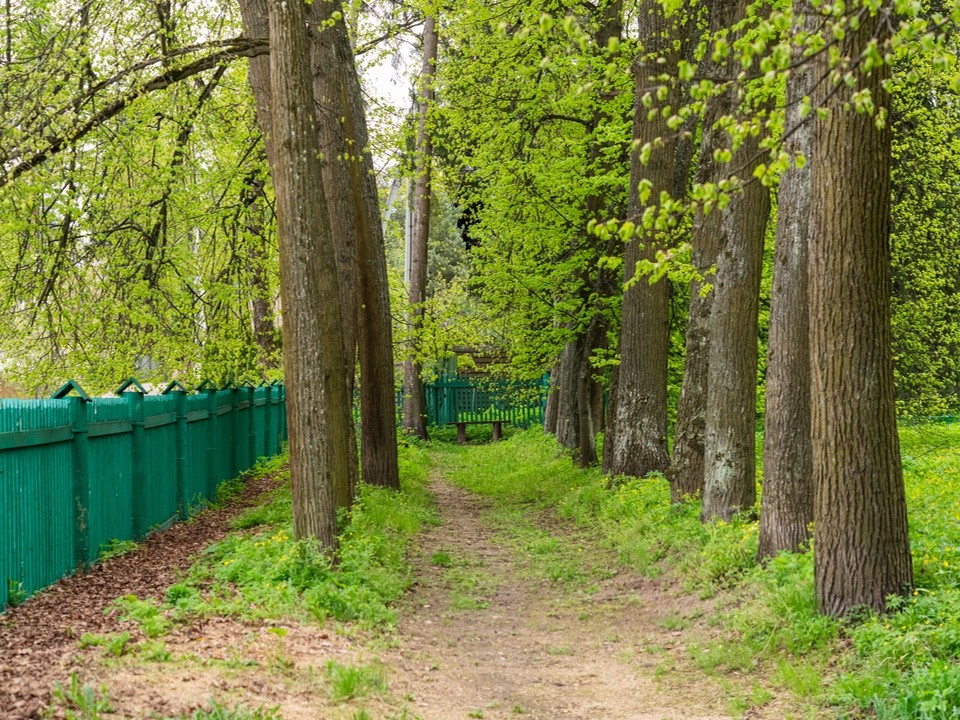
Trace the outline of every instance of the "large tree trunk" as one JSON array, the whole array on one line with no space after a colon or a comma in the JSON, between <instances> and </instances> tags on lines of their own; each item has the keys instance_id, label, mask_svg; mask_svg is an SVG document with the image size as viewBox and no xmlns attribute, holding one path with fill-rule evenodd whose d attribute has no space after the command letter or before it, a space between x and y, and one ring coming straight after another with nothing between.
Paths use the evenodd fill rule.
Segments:
<instances>
[{"instance_id":1,"label":"large tree trunk","mask_svg":"<svg viewBox=\"0 0 960 720\"><path fill-rule=\"evenodd\" d=\"M392 334L385 252L378 197L367 128L364 101L345 22L334 15L342 10L342 1L314 2L312 14L317 18L317 27L325 27L314 42L314 84L321 91L318 113L324 132L321 137L331 144L325 152L340 184L327 190L327 196L338 195L335 205L344 215L331 221L346 246L351 246L356 284L354 309L357 320L353 338L359 345L362 475L365 483L399 489Z\"/></svg>"},{"instance_id":2,"label":"large tree trunk","mask_svg":"<svg viewBox=\"0 0 960 720\"><path fill-rule=\"evenodd\" d=\"M353 151L352 142L347 138L344 125L346 120L346 76L348 69L336 46L334 27L328 27L338 3L325 0L309 4L309 22L312 33L311 51L313 86L321 148L325 193L330 221L336 242L336 262L341 291L342 310L344 319L344 345L346 356L351 368L355 365L357 336L358 280L357 243L353 211L348 152ZM354 385L354 373L348 379L351 393Z\"/></svg>"},{"instance_id":3,"label":"large tree trunk","mask_svg":"<svg viewBox=\"0 0 960 720\"><path fill-rule=\"evenodd\" d=\"M332 238L323 190L323 177L310 68L310 51L304 4L282 0L270 0L270 76L272 91L272 171L276 196L281 264L285 372L288 391L287 408L295 536L317 538L325 549L337 547L336 488L349 481L352 437L351 404L345 376L352 370L345 365L339 290Z\"/></svg>"},{"instance_id":4,"label":"large tree trunk","mask_svg":"<svg viewBox=\"0 0 960 720\"><path fill-rule=\"evenodd\" d=\"M416 177L414 193L414 223L410 253L411 274L409 292L410 316L409 323L413 338L408 351L410 355L404 363L404 391L403 424L405 430L425 440L428 436L426 426L426 410L421 365L414 356L418 342L417 334L421 327L424 312L422 305L426 299L428 252L427 248L429 232L431 192L432 134L429 124L429 112L434 99L433 84L436 66L438 43L435 17L427 16L423 32L423 61L420 80L420 101L416 150Z\"/></svg>"},{"instance_id":5,"label":"large tree trunk","mask_svg":"<svg viewBox=\"0 0 960 720\"><path fill-rule=\"evenodd\" d=\"M770 202L768 188L752 179L731 200L722 217L724 247L718 258L714 295L708 338L707 392L705 414L703 520L731 519L734 514L752 507L756 500L756 413L758 302L766 225L769 218ZM747 162L759 156L759 139L751 136L734 156L734 162Z\"/></svg>"},{"instance_id":6,"label":"large tree trunk","mask_svg":"<svg viewBox=\"0 0 960 720\"><path fill-rule=\"evenodd\" d=\"M318 137L322 147L323 186L329 227L338 229L335 239L335 256L343 329L343 344L346 390L352 404L356 359L358 290L357 285L357 257L355 235L350 232L340 232L341 228L354 227L347 169L341 159L346 143L340 123L340 112L333 118L328 110L331 91L336 92L337 84L342 78L329 37L316 36L315 32L311 38L311 59L312 95L318 102L316 109ZM276 146L274 142L271 115L274 91L268 71L270 60L266 57L251 59L248 76L255 98L258 122L264 135L268 159L275 165ZM240 0L245 35L252 38L261 37L268 31L266 0ZM355 440L350 446L351 457L349 477L336 488L336 503L338 508L348 507L353 502L358 478L357 450ZM323 19L317 9L319 4L311 5L309 19L311 27L318 28ZM355 438L351 411L350 420L350 435Z\"/></svg>"},{"instance_id":7,"label":"large tree trunk","mask_svg":"<svg viewBox=\"0 0 960 720\"><path fill-rule=\"evenodd\" d=\"M807 253L809 230L810 198L810 164L784 173L779 187L774 269L769 326L763 456L763 488L759 537L758 560L772 557L783 551L799 551L809 539L809 527L813 519L812 453L810 441L810 373ZM812 149L812 127L800 114L802 98L813 95L815 75L809 64L795 67L787 80L785 132L789 133L784 146L785 151L810 158ZM795 0L793 9L800 28L809 33L815 32L818 18L808 0ZM796 48L793 56L799 61L804 50Z\"/></svg>"},{"instance_id":8,"label":"large tree trunk","mask_svg":"<svg viewBox=\"0 0 960 720\"><path fill-rule=\"evenodd\" d=\"M646 277L636 277L636 267L639 260L653 261L662 245L662 234L653 227L645 228L640 219L646 207L658 207L662 192L672 193L676 185L675 134L667 125L667 118L659 111L649 118L650 110L641 102L649 87L656 87L663 67L674 67L678 58L675 23L656 0L649 0L640 6L640 36L645 44L645 58L637 58L634 66L635 84L633 135L636 147L631 157L631 172L627 215L638 227L637 235L629 240L625 250L625 280L629 286L623 296L620 338L620 363L614 423L616 430L609 445L612 456L608 467L613 475L643 476L654 471L664 472L669 466L667 439L667 366L669 342L669 282L664 278L652 284ZM679 99L679 87L674 80L668 85L664 105L676 108ZM646 165L640 164L640 149L648 143L655 146ZM640 198L640 185L649 183L649 199Z\"/></svg>"},{"instance_id":9,"label":"large tree trunk","mask_svg":"<svg viewBox=\"0 0 960 720\"><path fill-rule=\"evenodd\" d=\"M726 170L747 179L720 213L721 250L717 258L716 282L709 326L704 441L704 481L702 515L704 521L717 519L730 520L734 514L752 507L756 500L756 411L758 302L766 226L769 219L770 201L768 188L752 177L754 166L761 156L760 136L751 134L744 139ZM747 0L721 0L712 7L711 27L732 28L746 17ZM744 97L735 85L729 89L731 108L740 108ZM732 63L727 66L730 76L734 67Z\"/></svg>"},{"instance_id":10,"label":"large tree trunk","mask_svg":"<svg viewBox=\"0 0 960 720\"><path fill-rule=\"evenodd\" d=\"M692 264L702 279L691 282L688 322L686 335L684 372L677 412L673 453L667 475L670 485L672 503L702 493L704 478L704 453L710 319L714 296L714 291L704 292L705 286L715 280L709 273L716 264L722 244L722 213L718 210L708 213L698 207L692 226ZM712 153L727 136L716 124L719 119L733 111L734 103L730 92L726 92L710 100L703 116L700 150L695 182L699 184L720 182L727 174L727 166L716 163ZM707 63L708 72L719 74L723 71L713 63ZM712 18L719 9L713 8Z\"/></svg>"},{"instance_id":11,"label":"large tree trunk","mask_svg":"<svg viewBox=\"0 0 960 720\"><path fill-rule=\"evenodd\" d=\"M882 85L891 73L887 64L865 76L854 69L860 88L834 87L826 78L832 72L825 53L814 62L820 86L814 101L832 110L815 128L812 176L812 206L809 249L812 443L815 492L815 589L821 612L842 617L859 607L884 608L888 595L904 593L912 585L912 568L907 529L907 517L894 402L890 320L890 127L877 131L874 115L849 110L852 93L861 88L869 90L878 108L889 107L889 96ZM860 27L848 29L841 56L858 60L873 37L889 42L889 21L884 13L870 17L860 12Z\"/></svg>"}]
</instances>

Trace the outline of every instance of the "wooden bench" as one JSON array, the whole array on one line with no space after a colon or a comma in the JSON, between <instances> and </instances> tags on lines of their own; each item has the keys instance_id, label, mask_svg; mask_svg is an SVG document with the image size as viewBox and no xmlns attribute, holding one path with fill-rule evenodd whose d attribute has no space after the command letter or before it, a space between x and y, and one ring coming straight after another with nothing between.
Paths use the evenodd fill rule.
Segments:
<instances>
[{"instance_id":1,"label":"wooden bench","mask_svg":"<svg viewBox=\"0 0 960 720\"><path fill-rule=\"evenodd\" d=\"M492 424L492 441L495 442L502 440L502 420L492 420L488 421L480 420L475 421L460 421L456 422L457 428L457 444L462 445L467 443L466 432L466 424L474 425L481 424Z\"/></svg>"}]
</instances>

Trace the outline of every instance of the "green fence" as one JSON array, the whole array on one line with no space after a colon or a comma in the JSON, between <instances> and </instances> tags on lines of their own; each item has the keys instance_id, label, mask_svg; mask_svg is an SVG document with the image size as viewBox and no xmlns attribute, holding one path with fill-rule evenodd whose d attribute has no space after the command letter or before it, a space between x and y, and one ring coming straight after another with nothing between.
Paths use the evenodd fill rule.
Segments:
<instances>
[{"instance_id":1,"label":"green fence","mask_svg":"<svg viewBox=\"0 0 960 720\"><path fill-rule=\"evenodd\" d=\"M443 425L464 422L468 423L500 421L522 427L543 423L543 418L550 382L545 378L532 381L513 381L489 379L469 379L459 378L454 380L445 379L438 382L425 384L424 388L427 410L428 424Z\"/></svg>"},{"instance_id":2,"label":"green fence","mask_svg":"<svg viewBox=\"0 0 960 720\"><path fill-rule=\"evenodd\" d=\"M206 382L193 394L172 382L160 395L148 395L134 379L120 386L115 397L89 398L73 380L62 387L50 400L0 400L0 609L98 559L102 546L112 540L140 540L150 530L187 517L191 510L214 497L218 484L251 468L260 457L277 455L286 436L285 388L281 385L218 388Z\"/></svg>"}]
</instances>

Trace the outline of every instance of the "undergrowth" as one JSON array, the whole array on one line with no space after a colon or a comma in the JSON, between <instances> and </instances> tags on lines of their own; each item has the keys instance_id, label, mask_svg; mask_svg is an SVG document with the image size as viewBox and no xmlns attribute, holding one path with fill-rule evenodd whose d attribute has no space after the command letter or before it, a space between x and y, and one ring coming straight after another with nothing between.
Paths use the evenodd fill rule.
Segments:
<instances>
[{"instance_id":1,"label":"undergrowth","mask_svg":"<svg viewBox=\"0 0 960 720\"><path fill-rule=\"evenodd\" d=\"M329 618L367 628L392 626L397 616L391 605L411 583L411 570L405 559L408 544L424 523L435 522L426 485L429 459L422 447L400 448L401 493L361 484L357 502L343 517L338 560L336 565L310 541L293 539L289 472L282 461L271 463L268 471L279 474L282 483L255 506L233 520L234 532L204 550L201 558L168 590L162 603L130 596L118 599L113 606L121 619L134 622L148 638L163 636L176 622L207 615L228 615L250 620L285 618L323 621Z\"/></svg>"},{"instance_id":2,"label":"undergrowth","mask_svg":"<svg viewBox=\"0 0 960 720\"><path fill-rule=\"evenodd\" d=\"M901 435L917 590L908 599L892 598L890 612L847 623L818 615L814 593L812 555L786 553L759 568L755 563L759 524L750 516L702 525L698 500L671 506L668 485L663 477L607 480L596 469L580 470L540 428L516 433L500 444L462 446L434 443L445 476L467 489L494 498L502 513L520 507L537 512L550 508L600 537L624 565L652 576L665 572L679 579L687 589L706 597L722 590L731 592L727 608L715 619L725 630L724 638L711 645L690 649L691 658L705 671L747 672L763 663L771 682L801 697L813 698L839 717L930 720L960 716L960 507L960 425L924 424L902 429Z\"/></svg>"},{"instance_id":3,"label":"undergrowth","mask_svg":"<svg viewBox=\"0 0 960 720\"><path fill-rule=\"evenodd\" d=\"M193 567L186 577L167 591L167 606L185 615L224 614L250 619L289 617L304 619L350 621L365 627L393 625L396 615L391 605L410 584L410 569L405 560L406 546L424 523L434 521L425 481L429 460L422 449L404 446L400 451L402 493L362 484L357 502L342 519L338 564L334 568L329 558L310 542L293 539L289 474L265 502L234 520L235 532L205 550L205 557Z\"/></svg>"}]
</instances>

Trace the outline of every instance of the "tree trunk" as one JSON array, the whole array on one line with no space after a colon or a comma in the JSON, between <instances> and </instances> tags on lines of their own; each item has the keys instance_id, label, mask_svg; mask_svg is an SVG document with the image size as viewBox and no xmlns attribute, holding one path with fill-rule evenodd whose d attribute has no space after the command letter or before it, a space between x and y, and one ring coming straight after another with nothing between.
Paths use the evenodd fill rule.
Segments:
<instances>
[{"instance_id":1,"label":"tree trunk","mask_svg":"<svg viewBox=\"0 0 960 720\"><path fill-rule=\"evenodd\" d=\"M581 468L591 467L597 463L596 440L598 429L598 418L595 413L595 397L600 385L593 379L593 366L591 360L594 348L598 347L603 330L599 316L594 316L584 336L576 379L577 385L577 414L578 422L576 458Z\"/></svg>"},{"instance_id":2,"label":"tree trunk","mask_svg":"<svg viewBox=\"0 0 960 720\"><path fill-rule=\"evenodd\" d=\"M352 437L351 406L346 380L347 372L343 351L340 297L331 232L323 192L323 177L310 68L310 52L305 6L299 2L270 0L270 20L273 154L271 159L276 198L281 264L285 372L288 391L287 408L295 536L317 538L325 549L337 548L336 488L349 481Z\"/></svg>"},{"instance_id":3,"label":"tree trunk","mask_svg":"<svg viewBox=\"0 0 960 720\"><path fill-rule=\"evenodd\" d=\"M780 181L773 280L769 326L763 454L763 489L760 522L758 559L770 558L782 551L800 551L809 539L809 527L813 520L812 452L810 441L810 372L807 253L810 209L810 164L785 172ZM802 98L813 95L815 74L808 64L795 68L787 79L785 132L789 133L783 148L789 153L812 157L812 127L799 115ZM815 32L818 18L808 0L795 0L793 9L800 28L809 33ZM803 49L795 48L794 57L799 61Z\"/></svg>"},{"instance_id":4,"label":"tree trunk","mask_svg":"<svg viewBox=\"0 0 960 720\"><path fill-rule=\"evenodd\" d=\"M672 503L702 493L704 478L704 453L710 317L713 303L713 291L704 293L705 287L715 279L708 274L716 264L722 244L721 212L717 211L706 213L699 207L692 226L692 264L702 279L691 282L688 324L685 342L685 357L684 372L677 412L673 453L667 475L670 483ZM710 100L703 117L699 160L695 180L697 184L716 183L725 177L727 168L713 161L713 151L727 135L715 125L719 119L733 110L733 98L729 91ZM713 63L707 63L707 72L719 73L723 70ZM714 7L711 18L720 11Z\"/></svg>"},{"instance_id":5,"label":"tree trunk","mask_svg":"<svg viewBox=\"0 0 960 720\"><path fill-rule=\"evenodd\" d=\"M703 520L730 520L735 513L752 508L756 500L756 414L758 303L765 233L770 210L769 190L752 178L722 211L723 249L718 258L712 310L708 335L707 390L705 410ZM733 161L737 168L759 156L759 138L750 135L742 144Z\"/></svg>"},{"instance_id":6,"label":"tree trunk","mask_svg":"<svg viewBox=\"0 0 960 720\"><path fill-rule=\"evenodd\" d=\"M558 362L559 370L556 386L557 399L556 404L556 436L559 444L571 450L576 450L580 443L579 434L580 428L578 406L579 397L578 388L578 380L580 363L582 336L578 336L567 343Z\"/></svg>"},{"instance_id":7,"label":"tree trunk","mask_svg":"<svg viewBox=\"0 0 960 720\"><path fill-rule=\"evenodd\" d=\"M436 66L438 41L435 17L427 16L423 32L423 62L420 81L420 99L416 154L417 162L414 195L414 223L410 257L411 275L409 292L410 316L409 323L413 339L408 351L410 355L404 363L404 400L403 425L405 430L421 438L427 439L425 399L422 378L422 367L415 357L416 348L418 343L417 334L421 327L424 311L422 305L426 299L428 253L427 248L429 232L431 192L432 132L429 124L429 112L434 99L433 84Z\"/></svg>"},{"instance_id":8,"label":"tree trunk","mask_svg":"<svg viewBox=\"0 0 960 720\"><path fill-rule=\"evenodd\" d=\"M651 472L665 472L669 465L667 438L667 366L669 342L669 282L664 278L652 283L645 277L636 277L636 267L639 260L655 260L657 251L662 247L662 232L644 227L641 218L646 207L658 207L661 192L672 193L676 185L675 134L667 125L667 118L659 111L649 118L650 110L641 102L649 87L657 86L657 77L664 67L676 66L675 24L657 0L648 0L640 6L640 35L645 44L645 58L637 57L634 68L635 84L633 135L636 147L631 157L631 172L627 215L638 227L637 235L628 242L625 250L624 279L630 286L623 294L620 338L621 359L617 391L615 424L618 429L611 444L610 472L615 475L644 476ZM679 100L679 86L671 81L663 104L675 108ZM640 149L648 143L657 143L646 166L640 163ZM640 187L649 183L649 199L640 198Z\"/></svg>"},{"instance_id":9,"label":"tree trunk","mask_svg":"<svg viewBox=\"0 0 960 720\"><path fill-rule=\"evenodd\" d=\"M601 462L601 470L604 475L613 475L612 467L613 463L613 452L612 448L616 441L617 423L616 419L619 390L619 378L620 368L618 364L612 368L611 372L609 390L609 403L607 408L602 461Z\"/></svg>"},{"instance_id":10,"label":"tree trunk","mask_svg":"<svg viewBox=\"0 0 960 720\"><path fill-rule=\"evenodd\" d=\"M883 610L888 595L904 593L912 584L912 566L907 529L907 517L894 402L890 320L890 202L891 134L889 124L877 131L874 116L845 109L855 89L821 80L815 102L832 110L815 128L813 157L809 272L810 290L811 404L816 541L814 546L815 588L821 612L840 617L862 606ZM858 30L848 29L842 56L858 60L872 38L878 38L881 49L889 39L889 23L885 14L863 17ZM882 84L891 74L887 64L866 76L854 70L861 88L869 90L878 108L889 107L890 99ZM831 72L825 55L814 64L819 79Z\"/></svg>"},{"instance_id":11,"label":"tree trunk","mask_svg":"<svg viewBox=\"0 0 960 720\"><path fill-rule=\"evenodd\" d=\"M770 201L768 188L752 177L754 167L762 155L759 135L746 136L723 171L748 178L732 196L726 208L714 210L720 215L720 251L717 259L716 280L708 333L707 372L704 435L704 481L702 515L704 521L718 519L729 520L738 512L751 508L756 500L756 411L758 302L766 226L769 218ZM711 28L732 28L746 17L747 0L721 0L712 7ZM732 84L726 101L731 109L739 109L744 100L738 86ZM727 64L727 74L732 76L734 65ZM755 109L743 106L747 113Z\"/></svg>"},{"instance_id":12,"label":"tree trunk","mask_svg":"<svg viewBox=\"0 0 960 720\"><path fill-rule=\"evenodd\" d=\"M557 429L559 390L560 362L558 361L550 372L548 393L546 405L544 411L544 431L550 434L557 435Z\"/></svg>"},{"instance_id":13,"label":"tree trunk","mask_svg":"<svg viewBox=\"0 0 960 720\"><path fill-rule=\"evenodd\" d=\"M357 255L354 235L340 229L354 226L347 169L342 159L346 145L338 114L332 118L329 109L329 99L343 81L339 63L332 48L329 35L319 37L315 31L310 39L312 90L311 94L316 100L317 129L322 155L323 186L329 227L337 230L334 241L343 333L343 362L347 394L352 404L356 359L357 325ZM264 134L267 155L273 165L275 159L271 155L276 151L269 114L273 105L271 76L263 70L269 67L269 58L256 58L251 60L248 77L255 96L258 121ZM240 0L245 35L262 38L269 29L266 22L266 3L262 0ZM358 460L355 438L350 446L351 456L350 471L346 481L336 487L336 504L338 508L349 507L354 498L358 479ZM312 28L322 27L322 18L318 3L310 6L308 19ZM352 412L349 419L351 438L355 437Z\"/></svg>"},{"instance_id":14,"label":"tree trunk","mask_svg":"<svg viewBox=\"0 0 960 720\"><path fill-rule=\"evenodd\" d=\"M331 144L328 155L340 184L327 190L327 196L341 196L333 205L345 214L333 224L346 245L353 245L352 259L356 281L354 310L357 320L354 337L359 345L362 477L366 483L399 489L392 330L384 239L362 92L344 19L335 20L335 13L342 10L342 1L312 4L318 27L327 27L315 39L314 46L320 45L322 52L314 51L314 84L324 92L318 110L321 126L326 128L326 138Z\"/></svg>"},{"instance_id":15,"label":"tree trunk","mask_svg":"<svg viewBox=\"0 0 960 720\"><path fill-rule=\"evenodd\" d=\"M254 340L259 351L257 361L264 378L266 372L275 369L278 364L280 349L274 319L274 310L272 294L264 266L264 260L268 250L268 239L266 231L268 215L263 179L257 174L246 177L241 199L244 209L244 221L250 245L248 252L248 269L252 291L251 316Z\"/></svg>"}]
</instances>

